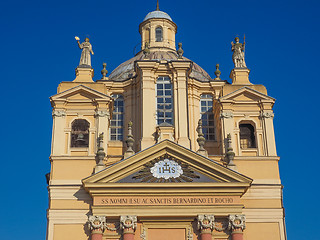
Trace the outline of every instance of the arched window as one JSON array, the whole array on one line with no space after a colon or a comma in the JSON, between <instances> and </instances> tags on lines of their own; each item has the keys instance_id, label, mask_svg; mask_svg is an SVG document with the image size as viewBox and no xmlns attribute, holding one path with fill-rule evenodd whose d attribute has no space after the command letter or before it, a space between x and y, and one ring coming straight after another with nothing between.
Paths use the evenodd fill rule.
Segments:
<instances>
[{"instance_id":1,"label":"arched window","mask_svg":"<svg viewBox=\"0 0 320 240\"><path fill-rule=\"evenodd\" d=\"M163 123L167 123L171 125L173 125L173 96L172 85L169 77L168 76L164 76L162 77L158 77L157 82L157 87L156 85L157 91L157 96L156 94L157 100L157 124L159 125Z\"/></svg>"},{"instance_id":2,"label":"arched window","mask_svg":"<svg viewBox=\"0 0 320 240\"><path fill-rule=\"evenodd\" d=\"M200 111L202 122L202 129L205 139L210 140L215 140L215 126L214 122L213 105L213 96L210 94L202 94L200 98Z\"/></svg>"},{"instance_id":3,"label":"arched window","mask_svg":"<svg viewBox=\"0 0 320 240\"><path fill-rule=\"evenodd\" d=\"M122 95L118 94L113 94L112 97L114 100L114 108L111 121L110 132L110 140L115 141L122 141L123 139L123 129L124 109L124 100Z\"/></svg>"},{"instance_id":4,"label":"arched window","mask_svg":"<svg viewBox=\"0 0 320 240\"><path fill-rule=\"evenodd\" d=\"M250 124L241 124L239 125L240 131L240 145L242 149L255 148L256 148L256 144L254 131L254 127Z\"/></svg>"},{"instance_id":5,"label":"arched window","mask_svg":"<svg viewBox=\"0 0 320 240\"><path fill-rule=\"evenodd\" d=\"M72 122L71 133L71 147L88 147L89 145L89 129L90 125L88 121L84 119L77 119Z\"/></svg>"},{"instance_id":6,"label":"arched window","mask_svg":"<svg viewBox=\"0 0 320 240\"><path fill-rule=\"evenodd\" d=\"M155 31L156 41L157 42L162 42L163 40L163 29L161 27L157 27Z\"/></svg>"}]
</instances>

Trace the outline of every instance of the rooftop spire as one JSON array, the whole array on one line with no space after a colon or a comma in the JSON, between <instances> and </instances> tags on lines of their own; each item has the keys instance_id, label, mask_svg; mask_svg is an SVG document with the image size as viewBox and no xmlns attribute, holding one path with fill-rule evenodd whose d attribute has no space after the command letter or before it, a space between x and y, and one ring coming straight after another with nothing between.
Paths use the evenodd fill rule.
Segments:
<instances>
[{"instance_id":1,"label":"rooftop spire","mask_svg":"<svg viewBox=\"0 0 320 240\"><path fill-rule=\"evenodd\" d=\"M159 11L159 0L157 0L157 6L156 11Z\"/></svg>"}]
</instances>

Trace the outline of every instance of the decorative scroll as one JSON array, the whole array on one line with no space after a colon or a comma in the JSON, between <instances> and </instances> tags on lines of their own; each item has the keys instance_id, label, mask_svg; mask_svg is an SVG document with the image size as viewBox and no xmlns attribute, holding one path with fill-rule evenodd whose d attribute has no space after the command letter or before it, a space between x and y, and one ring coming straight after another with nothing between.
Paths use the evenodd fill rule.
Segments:
<instances>
[{"instance_id":1,"label":"decorative scroll","mask_svg":"<svg viewBox=\"0 0 320 240\"><path fill-rule=\"evenodd\" d=\"M145 168L140 171L131 178L136 179L141 179L141 182L159 182L157 183L164 182L192 182L194 178L201 178L191 170L188 164L182 162L166 154L158 158L145 164Z\"/></svg>"}]
</instances>

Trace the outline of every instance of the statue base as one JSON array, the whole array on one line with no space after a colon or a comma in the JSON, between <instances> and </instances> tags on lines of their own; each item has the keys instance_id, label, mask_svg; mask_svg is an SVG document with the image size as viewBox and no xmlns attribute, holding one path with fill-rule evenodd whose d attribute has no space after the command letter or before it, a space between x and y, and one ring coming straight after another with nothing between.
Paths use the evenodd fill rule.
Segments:
<instances>
[{"instance_id":1,"label":"statue base","mask_svg":"<svg viewBox=\"0 0 320 240\"><path fill-rule=\"evenodd\" d=\"M230 77L232 80L232 85L252 85L249 80L249 76L250 70L247 68L235 68L231 70Z\"/></svg>"},{"instance_id":2,"label":"statue base","mask_svg":"<svg viewBox=\"0 0 320 240\"><path fill-rule=\"evenodd\" d=\"M74 81L72 82L93 82L94 70L91 66L87 65L81 65L77 67L75 71L76 77Z\"/></svg>"}]
</instances>

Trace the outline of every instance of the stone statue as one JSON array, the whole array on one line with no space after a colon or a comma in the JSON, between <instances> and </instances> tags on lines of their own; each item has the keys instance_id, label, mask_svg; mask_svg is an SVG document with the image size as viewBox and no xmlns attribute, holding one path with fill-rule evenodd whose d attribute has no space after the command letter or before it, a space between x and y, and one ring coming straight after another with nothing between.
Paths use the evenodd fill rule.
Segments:
<instances>
[{"instance_id":1,"label":"stone statue","mask_svg":"<svg viewBox=\"0 0 320 240\"><path fill-rule=\"evenodd\" d=\"M247 68L244 57L245 45L245 41L243 44L239 42L239 38L237 36L235 39L235 43L231 42L233 54L232 57L235 67L236 68Z\"/></svg>"},{"instance_id":2,"label":"stone statue","mask_svg":"<svg viewBox=\"0 0 320 240\"><path fill-rule=\"evenodd\" d=\"M80 44L79 39L80 41L80 38L76 36L75 38L77 41L79 48L82 49L81 57L80 61L79 66L84 65L91 66L91 57L90 52L93 56L94 54L94 52L92 50L92 46L89 41L89 38L85 38L85 40L84 42Z\"/></svg>"}]
</instances>

